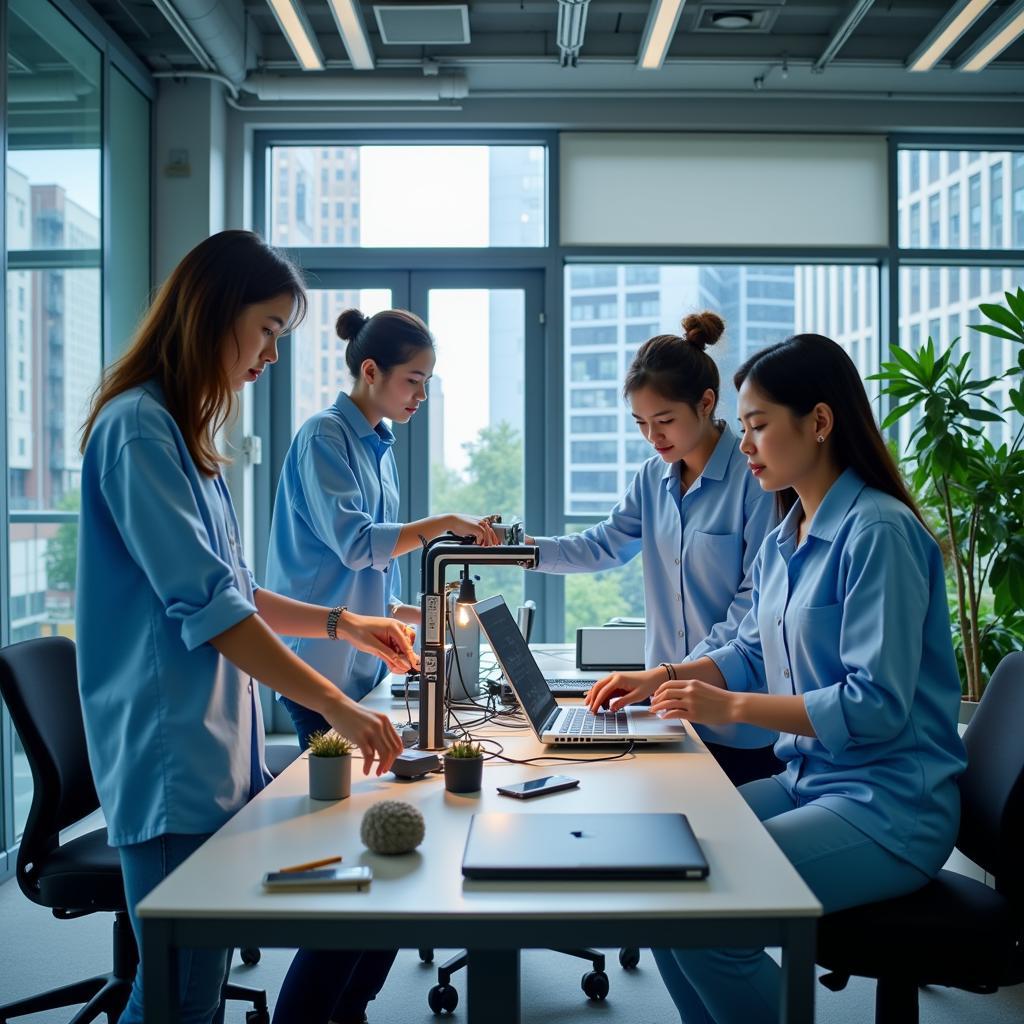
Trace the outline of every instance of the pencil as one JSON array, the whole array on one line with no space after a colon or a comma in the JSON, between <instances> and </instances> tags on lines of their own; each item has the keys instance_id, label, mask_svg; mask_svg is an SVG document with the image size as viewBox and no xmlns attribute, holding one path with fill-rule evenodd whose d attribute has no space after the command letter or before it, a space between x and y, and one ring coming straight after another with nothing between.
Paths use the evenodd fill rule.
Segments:
<instances>
[{"instance_id":1,"label":"pencil","mask_svg":"<svg viewBox=\"0 0 1024 1024\"><path fill-rule=\"evenodd\" d=\"M310 870L331 864L341 862L343 858L339 855L311 861L291 866L280 868L279 871L283 873L292 873Z\"/></svg>"}]
</instances>

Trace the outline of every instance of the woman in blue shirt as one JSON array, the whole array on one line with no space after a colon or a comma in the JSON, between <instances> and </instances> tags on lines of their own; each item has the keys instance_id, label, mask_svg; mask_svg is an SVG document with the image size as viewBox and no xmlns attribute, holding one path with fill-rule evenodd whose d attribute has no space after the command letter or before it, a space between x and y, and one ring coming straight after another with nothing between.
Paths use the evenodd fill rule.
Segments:
<instances>
[{"instance_id":1,"label":"woman in blue shirt","mask_svg":"<svg viewBox=\"0 0 1024 1024\"><path fill-rule=\"evenodd\" d=\"M303 314L306 298L298 273L286 259L249 231L224 231L202 242L184 258L162 287L127 353L105 374L84 427L76 618L78 674L90 762L112 845L119 849L131 922L141 949L136 904L265 785L262 718L252 676L318 711L329 724L359 744L367 774L376 759L378 775L386 771L403 746L388 717L365 710L289 651L276 634L337 637L403 671L416 661L402 625L294 600L256 586L242 556L239 531L214 437L235 411L237 394L277 359L277 341ZM204 1022L222 1018L221 990L229 965L228 950L185 950L178 959L182 1020ZM121 1024L144 1020L141 964Z\"/></svg>"},{"instance_id":2,"label":"woman in blue shirt","mask_svg":"<svg viewBox=\"0 0 1024 1024\"><path fill-rule=\"evenodd\" d=\"M749 570L765 536L776 524L771 499L750 475L734 434L724 422L715 418L720 386L717 366L704 349L719 340L725 325L718 315L708 311L687 316L682 322L683 336L659 335L640 346L623 385L636 425L657 453L639 469L628 490L603 523L569 536L534 539L540 550L539 571L555 573L592 572L623 565L642 552L646 619L646 665L695 658L733 637L751 602ZM735 785L779 772L783 767L773 753L774 732L749 725L722 723L696 726L703 739Z\"/></svg>"},{"instance_id":3,"label":"woman in blue shirt","mask_svg":"<svg viewBox=\"0 0 1024 1024\"><path fill-rule=\"evenodd\" d=\"M603 679L588 698L594 708L609 700L613 709L654 693L653 711L705 723L747 722L780 732L776 752L787 765L783 774L744 785L740 791L828 912L906 894L925 884L943 865L953 846L960 816L956 779L966 764L957 724L961 687L953 655L941 551L925 525L880 435L856 367L841 346L819 335L799 335L754 355L735 375L743 433L741 448L761 486L776 494L786 518L765 542L753 568L753 603L736 637L696 661ZM684 1021L724 1024L778 1019L779 967L761 950L656 950L656 961Z\"/></svg>"},{"instance_id":4,"label":"woman in blue shirt","mask_svg":"<svg viewBox=\"0 0 1024 1024\"><path fill-rule=\"evenodd\" d=\"M267 567L268 586L304 602L344 605L367 615L391 615L409 624L419 624L420 609L400 602L401 582L397 558L420 547L422 541L452 531L488 546L497 542L488 518L443 514L403 525L399 521L398 471L392 448L395 438L385 421L407 423L427 397L426 387L435 365L434 340L422 319L405 310L386 310L367 318L357 309L347 309L337 319L336 332L346 343L346 364L355 383L350 394L340 393L332 406L312 416L298 431L286 454L275 500ZM377 658L315 638L292 638L290 648L352 698L361 699L379 683L388 669ZM321 714L287 697L282 697L304 748L310 734L325 727Z\"/></svg>"}]
</instances>

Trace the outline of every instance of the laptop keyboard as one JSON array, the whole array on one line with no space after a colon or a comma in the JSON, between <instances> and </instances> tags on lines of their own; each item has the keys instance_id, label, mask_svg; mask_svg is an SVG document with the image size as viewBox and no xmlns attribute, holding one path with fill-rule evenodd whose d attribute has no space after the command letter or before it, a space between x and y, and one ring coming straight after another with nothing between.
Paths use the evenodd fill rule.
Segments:
<instances>
[{"instance_id":1,"label":"laptop keyboard","mask_svg":"<svg viewBox=\"0 0 1024 1024\"><path fill-rule=\"evenodd\" d=\"M628 718L625 712L605 713L596 715L583 708L574 708L564 715L558 731L558 735L577 736L628 736L630 732Z\"/></svg>"},{"instance_id":2,"label":"laptop keyboard","mask_svg":"<svg viewBox=\"0 0 1024 1024\"><path fill-rule=\"evenodd\" d=\"M545 679L550 689L559 691L583 694L590 690L596 683L599 677L581 677L577 675L546 675Z\"/></svg>"}]
</instances>

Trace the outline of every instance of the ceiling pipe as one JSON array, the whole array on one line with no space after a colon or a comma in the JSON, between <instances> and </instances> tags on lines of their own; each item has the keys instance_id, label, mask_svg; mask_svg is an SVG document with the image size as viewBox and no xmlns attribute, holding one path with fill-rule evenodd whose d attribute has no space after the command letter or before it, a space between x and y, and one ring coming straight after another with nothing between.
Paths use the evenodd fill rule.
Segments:
<instances>
[{"instance_id":1,"label":"ceiling pipe","mask_svg":"<svg viewBox=\"0 0 1024 1024\"><path fill-rule=\"evenodd\" d=\"M172 28L200 64L203 70L220 74L236 85L240 85L246 75L246 62L245 15L241 0L154 0L154 4L161 12Z\"/></svg>"},{"instance_id":2,"label":"ceiling pipe","mask_svg":"<svg viewBox=\"0 0 1024 1024\"><path fill-rule=\"evenodd\" d=\"M398 101L433 102L465 98L469 91L466 76L457 74L416 77L353 76L349 75L283 76L255 73L245 80L240 87L265 101L368 101L393 102Z\"/></svg>"},{"instance_id":3,"label":"ceiling pipe","mask_svg":"<svg viewBox=\"0 0 1024 1024\"><path fill-rule=\"evenodd\" d=\"M874 0L855 0L851 9L832 37L822 54L812 66L812 72L821 73L832 61L854 32L873 5Z\"/></svg>"}]
</instances>

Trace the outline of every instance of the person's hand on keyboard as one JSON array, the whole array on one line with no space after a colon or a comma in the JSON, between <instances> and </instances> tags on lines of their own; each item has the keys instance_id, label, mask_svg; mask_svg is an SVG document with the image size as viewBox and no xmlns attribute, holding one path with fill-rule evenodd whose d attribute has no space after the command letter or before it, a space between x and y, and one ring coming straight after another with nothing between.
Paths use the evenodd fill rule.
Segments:
<instances>
[{"instance_id":1,"label":"person's hand on keyboard","mask_svg":"<svg viewBox=\"0 0 1024 1024\"><path fill-rule=\"evenodd\" d=\"M651 670L613 673L599 680L586 695L585 700L589 710L596 714L603 710L617 711L630 704L634 704L651 696L665 677L665 670L659 667Z\"/></svg>"},{"instance_id":2,"label":"person's hand on keyboard","mask_svg":"<svg viewBox=\"0 0 1024 1024\"><path fill-rule=\"evenodd\" d=\"M711 725L728 724L737 721L737 694L711 684L697 680L672 680L660 685L652 700L650 712L664 718L680 718L699 723Z\"/></svg>"}]
</instances>

